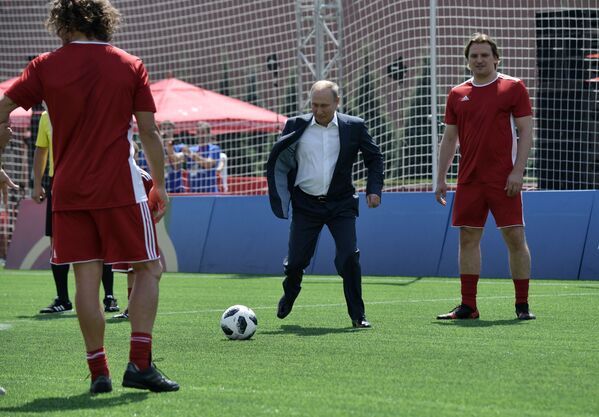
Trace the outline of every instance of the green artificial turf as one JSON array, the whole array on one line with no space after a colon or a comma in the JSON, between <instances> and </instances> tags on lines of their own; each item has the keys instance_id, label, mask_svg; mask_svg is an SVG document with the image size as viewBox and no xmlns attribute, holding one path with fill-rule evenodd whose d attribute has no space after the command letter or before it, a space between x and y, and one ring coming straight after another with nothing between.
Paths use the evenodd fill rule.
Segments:
<instances>
[{"instance_id":1,"label":"green artificial turf","mask_svg":"<svg viewBox=\"0 0 599 417\"><path fill-rule=\"evenodd\" d=\"M50 272L0 270L0 385L8 392L0 398L0 416L341 416L478 417L495 416L584 417L599 416L599 359L597 314L599 302L599 282L569 281L532 281L531 286L531 309L539 316L536 321L517 322L513 309L513 283L509 280L481 280L478 291L481 320L448 322L434 320L437 314L447 312L459 302L459 280L447 278L364 277L363 288L368 318L375 328L353 331L346 309L339 277L307 277L292 313L284 321L276 318L276 305L281 294L281 278L227 275L165 274L161 284L160 307L154 334L154 354L158 367L182 386L178 393L155 394L119 386L128 357L129 323L109 320L106 327L106 347L114 385L114 392L90 398L84 347L75 314L40 316L37 311L51 302L54 288ZM244 304L255 310L259 321L257 333L250 341L228 341L220 330L219 319L226 306ZM115 295L124 308L126 293L124 275L115 276Z\"/></svg>"}]
</instances>

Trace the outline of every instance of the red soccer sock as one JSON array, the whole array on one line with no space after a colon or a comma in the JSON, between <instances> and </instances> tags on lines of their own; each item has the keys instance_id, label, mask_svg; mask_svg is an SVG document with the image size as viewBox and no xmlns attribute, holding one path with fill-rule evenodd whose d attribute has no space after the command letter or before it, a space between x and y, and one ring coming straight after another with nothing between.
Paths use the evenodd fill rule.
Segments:
<instances>
[{"instance_id":1,"label":"red soccer sock","mask_svg":"<svg viewBox=\"0 0 599 417\"><path fill-rule=\"evenodd\" d=\"M129 360L135 364L140 370L145 370L151 365L151 355L152 335L150 334L138 332L132 332L131 334L130 351Z\"/></svg>"},{"instance_id":2,"label":"red soccer sock","mask_svg":"<svg viewBox=\"0 0 599 417\"><path fill-rule=\"evenodd\" d=\"M477 284L479 279L479 275L475 274L461 274L460 277L461 282L461 286L462 304L466 305L476 310L477 308L476 300L477 288Z\"/></svg>"},{"instance_id":3,"label":"red soccer sock","mask_svg":"<svg viewBox=\"0 0 599 417\"><path fill-rule=\"evenodd\" d=\"M529 279L513 279L515 290L515 294L516 304L528 303Z\"/></svg>"},{"instance_id":4,"label":"red soccer sock","mask_svg":"<svg viewBox=\"0 0 599 417\"><path fill-rule=\"evenodd\" d=\"M93 351L87 352L87 361L91 374L92 381L94 381L98 376L102 375L106 376L110 376L105 349L103 347Z\"/></svg>"},{"instance_id":5,"label":"red soccer sock","mask_svg":"<svg viewBox=\"0 0 599 417\"><path fill-rule=\"evenodd\" d=\"M131 295L132 289L132 287L128 287L127 290L128 294L127 299L129 300Z\"/></svg>"}]
</instances>

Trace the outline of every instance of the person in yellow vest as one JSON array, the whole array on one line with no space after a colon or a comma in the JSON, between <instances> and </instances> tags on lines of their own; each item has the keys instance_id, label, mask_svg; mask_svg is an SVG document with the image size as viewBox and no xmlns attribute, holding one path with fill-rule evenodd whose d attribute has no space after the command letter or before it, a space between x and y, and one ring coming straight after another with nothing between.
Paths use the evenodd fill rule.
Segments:
<instances>
[{"instance_id":1,"label":"person in yellow vest","mask_svg":"<svg viewBox=\"0 0 599 417\"><path fill-rule=\"evenodd\" d=\"M50 237L52 243L52 203L51 192L54 170L52 146L52 128L48 112L44 111L41 115L36 142L36 148L34 153L33 170L34 182L32 192L32 198L38 205L47 199L46 212L46 226L45 235ZM73 307L69 297L67 280L70 267L70 264L51 265L57 293L57 296L49 306L41 309L38 313L45 314L51 314L72 311ZM113 274L111 266L104 265L102 280L105 293L104 308L106 312L119 312L119 307L113 295ZM48 164L48 175L50 179L50 183L46 191L42 185L42 178L46 168Z\"/></svg>"}]
</instances>

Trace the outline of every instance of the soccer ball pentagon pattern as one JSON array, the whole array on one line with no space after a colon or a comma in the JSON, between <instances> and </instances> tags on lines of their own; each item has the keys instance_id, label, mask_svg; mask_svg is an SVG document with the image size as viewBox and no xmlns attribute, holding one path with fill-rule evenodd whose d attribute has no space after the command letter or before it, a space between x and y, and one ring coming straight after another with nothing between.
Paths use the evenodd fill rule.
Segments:
<instances>
[{"instance_id":1,"label":"soccer ball pentagon pattern","mask_svg":"<svg viewBox=\"0 0 599 417\"><path fill-rule=\"evenodd\" d=\"M233 305L225 310L221 318L221 327L226 336L230 339L237 340L243 340L251 338L256 331L258 322L255 313L248 307L241 305Z\"/></svg>"}]
</instances>

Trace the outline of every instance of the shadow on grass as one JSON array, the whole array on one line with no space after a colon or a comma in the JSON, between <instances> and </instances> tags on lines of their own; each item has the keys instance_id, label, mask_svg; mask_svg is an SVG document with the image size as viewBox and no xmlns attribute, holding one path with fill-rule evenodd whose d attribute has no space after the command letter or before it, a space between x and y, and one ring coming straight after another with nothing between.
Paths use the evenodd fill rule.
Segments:
<instances>
[{"instance_id":1,"label":"shadow on grass","mask_svg":"<svg viewBox=\"0 0 599 417\"><path fill-rule=\"evenodd\" d=\"M423 279L423 277L414 277L408 281L400 282L383 282L384 280L377 282L368 282L363 281L361 285L380 285L401 286L408 286L418 282L419 281Z\"/></svg>"},{"instance_id":2,"label":"shadow on grass","mask_svg":"<svg viewBox=\"0 0 599 417\"><path fill-rule=\"evenodd\" d=\"M67 312L69 313L64 313L42 314L36 314L29 316L21 315L16 318L23 319L35 320L44 321L48 320L71 319L77 319L77 316L75 312Z\"/></svg>"},{"instance_id":3,"label":"shadow on grass","mask_svg":"<svg viewBox=\"0 0 599 417\"><path fill-rule=\"evenodd\" d=\"M273 275L265 274L260 275L254 274L225 274L217 278L228 280L226 279L237 280L259 279L270 278L277 278L281 279L283 277L279 274L271 274Z\"/></svg>"},{"instance_id":4,"label":"shadow on grass","mask_svg":"<svg viewBox=\"0 0 599 417\"><path fill-rule=\"evenodd\" d=\"M124 393L118 396L105 395L99 396L92 396L88 393L84 393L76 396L39 398L19 406L9 407L0 407L0 415L2 412L43 413L54 412L57 410L75 410L94 409L119 406L145 400L148 396L148 392Z\"/></svg>"},{"instance_id":5,"label":"shadow on grass","mask_svg":"<svg viewBox=\"0 0 599 417\"><path fill-rule=\"evenodd\" d=\"M129 323L129 319L117 318L111 317L107 317L105 320L107 324L120 323Z\"/></svg>"},{"instance_id":6,"label":"shadow on grass","mask_svg":"<svg viewBox=\"0 0 599 417\"><path fill-rule=\"evenodd\" d=\"M296 325L283 325L280 329L275 331L261 332L261 335L265 334L270 335L290 334L294 334L298 336L320 336L328 334L343 333L350 333L356 331L355 329L351 328L334 328L312 327L304 327Z\"/></svg>"},{"instance_id":7,"label":"shadow on grass","mask_svg":"<svg viewBox=\"0 0 599 417\"><path fill-rule=\"evenodd\" d=\"M363 280L362 283L363 286L376 285L401 286L407 286L418 282L424 278L422 277L415 277L407 281L401 282L383 282L386 280L382 277L381 280L376 282L370 282L367 280ZM342 283L343 281L341 277L339 277L338 281L313 281L307 280L303 282L303 284L312 285L324 284L329 285L332 283Z\"/></svg>"},{"instance_id":8,"label":"shadow on grass","mask_svg":"<svg viewBox=\"0 0 599 417\"><path fill-rule=\"evenodd\" d=\"M513 319L491 320L437 320L432 323L441 326L449 326L470 327L474 328L481 327L504 326L509 325L520 325L524 323L524 320Z\"/></svg>"}]
</instances>

